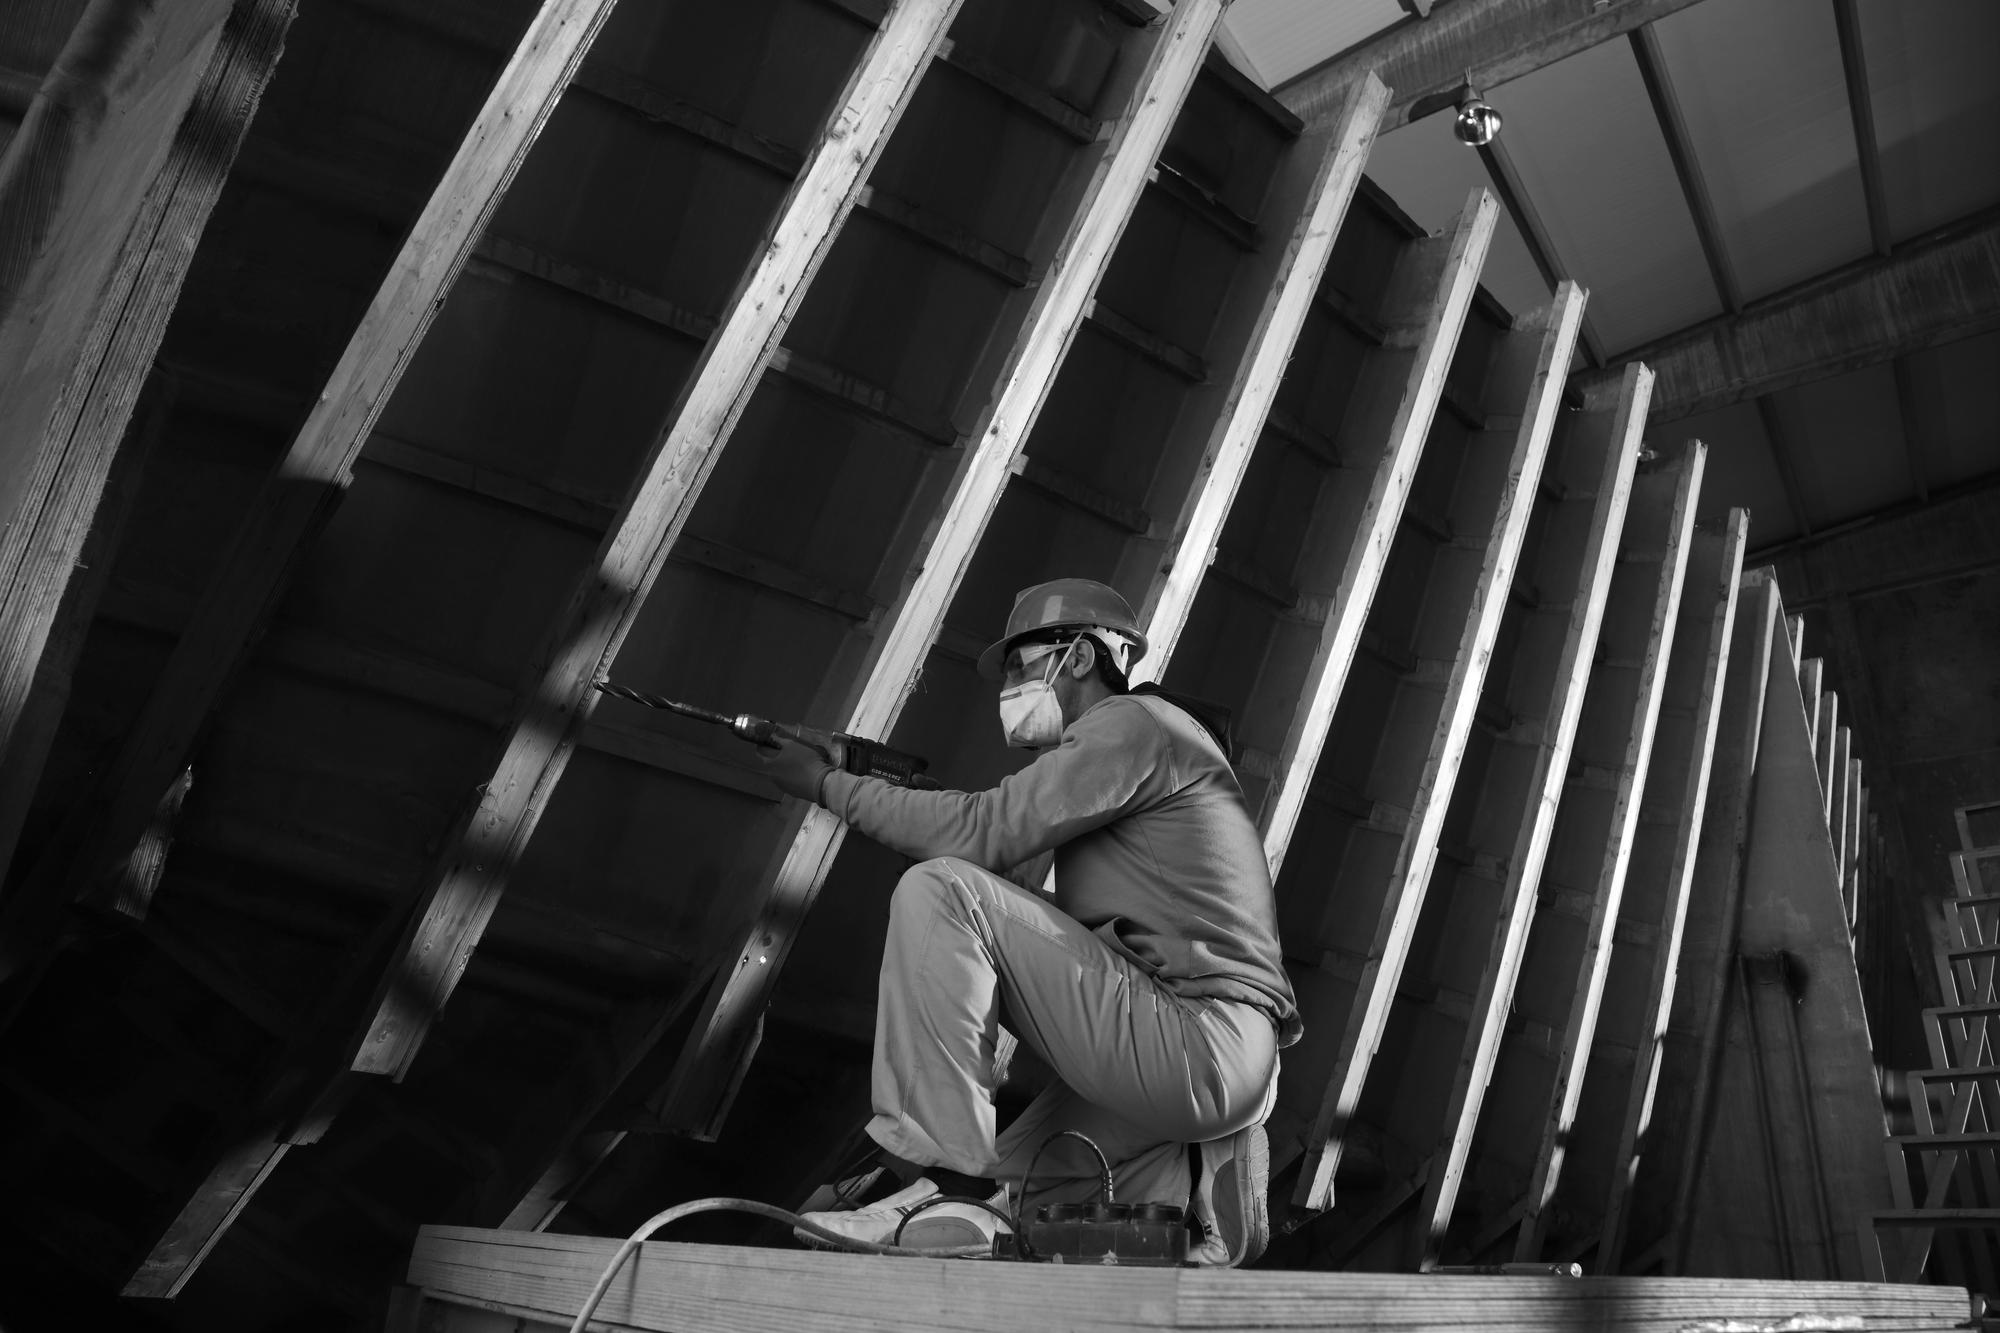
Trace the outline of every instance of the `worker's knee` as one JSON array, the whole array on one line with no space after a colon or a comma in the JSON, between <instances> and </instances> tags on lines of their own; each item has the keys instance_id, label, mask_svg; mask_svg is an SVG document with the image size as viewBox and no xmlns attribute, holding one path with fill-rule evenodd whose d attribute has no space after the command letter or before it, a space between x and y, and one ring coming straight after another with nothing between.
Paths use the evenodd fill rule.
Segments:
<instances>
[{"instance_id":1,"label":"worker's knee","mask_svg":"<svg viewBox=\"0 0 2000 1333\"><path fill-rule=\"evenodd\" d=\"M976 899L975 876L967 873L972 867L957 858L941 857L913 864L899 879L891 900L891 915L923 914L941 907L947 910L961 909L971 905Z\"/></svg>"}]
</instances>

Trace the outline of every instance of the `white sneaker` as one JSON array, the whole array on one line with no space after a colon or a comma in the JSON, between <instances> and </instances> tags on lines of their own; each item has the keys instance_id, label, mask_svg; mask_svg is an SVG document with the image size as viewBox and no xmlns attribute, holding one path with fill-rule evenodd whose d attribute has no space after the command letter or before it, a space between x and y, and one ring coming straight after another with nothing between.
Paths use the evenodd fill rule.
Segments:
<instances>
[{"instance_id":1,"label":"white sneaker","mask_svg":"<svg viewBox=\"0 0 2000 1333\"><path fill-rule=\"evenodd\" d=\"M1267 1201L1269 1162L1268 1140L1262 1124L1254 1124L1228 1137L1200 1144L1201 1170L1192 1208L1205 1233L1204 1242L1190 1251L1189 1259L1202 1266L1237 1266L1252 1262L1264 1252L1269 1236Z\"/></svg>"},{"instance_id":2,"label":"white sneaker","mask_svg":"<svg viewBox=\"0 0 2000 1333\"><path fill-rule=\"evenodd\" d=\"M1012 1235L1012 1229L1002 1218L976 1205L967 1203L925 1204L940 1197L940 1188L927 1178L921 1178L908 1187L866 1207L844 1211L808 1212L803 1218L846 1239L916 1249L937 1257L985 1257L990 1255L994 1235ZM837 1249L836 1243L797 1227L793 1234L809 1245ZM1004 1186L987 1203L1005 1213L1007 1198Z\"/></svg>"}]
</instances>

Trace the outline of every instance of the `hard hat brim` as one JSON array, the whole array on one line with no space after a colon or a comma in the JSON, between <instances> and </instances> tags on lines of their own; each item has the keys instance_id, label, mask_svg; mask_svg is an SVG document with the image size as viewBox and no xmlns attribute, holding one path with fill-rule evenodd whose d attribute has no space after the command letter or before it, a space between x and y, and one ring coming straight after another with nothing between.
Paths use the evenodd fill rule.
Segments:
<instances>
[{"instance_id":1,"label":"hard hat brim","mask_svg":"<svg viewBox=\"0 0 2000 1333\"><path fill-rule=\"evenodd\" d=\"M1003 677L1001 668L1007 653L1014 645L1024 641L1067 632L1096 631L1120 636L1131 641L1133 646L1127 666L1136 665L1144 656L1149 646L1145 636L1134 631L1115 629L1090 622L1076 622L1044 625L1010 635L997 641L981 653L976 665L981 678L997 681Z\"/></svg>"}]
</instances>

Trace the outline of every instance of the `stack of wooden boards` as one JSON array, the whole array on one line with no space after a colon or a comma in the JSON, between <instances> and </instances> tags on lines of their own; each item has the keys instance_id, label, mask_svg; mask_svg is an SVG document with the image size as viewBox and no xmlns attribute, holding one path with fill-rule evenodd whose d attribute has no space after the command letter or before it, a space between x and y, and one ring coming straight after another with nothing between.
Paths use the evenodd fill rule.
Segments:
<instances>
[{"instance_id":1,"label":"stack of wooden boards","mask_svg":"<svg viewBox=\"0 0 2000 1333\"><path fill-rule=\"evenodd\" d=\"M1172 1270L893 1259L649 1242L628 1263L598 1309L604 1326L685 1333L715 1329L1005 1332L1047 1327L1091 1333L1147 1329L1485 1330L1496 1333L1784 1333L1946 1330L1965 1327L1973 1310L1963 1289L1848 1283L1649 1278L1486 1277ZM567 1328L619 1243L597 1238L426 1227L410 1264L410 1289L390 1318L389 1333L469 1333L504 1327L522 1333Z\"/></svg>"}]
</instances>

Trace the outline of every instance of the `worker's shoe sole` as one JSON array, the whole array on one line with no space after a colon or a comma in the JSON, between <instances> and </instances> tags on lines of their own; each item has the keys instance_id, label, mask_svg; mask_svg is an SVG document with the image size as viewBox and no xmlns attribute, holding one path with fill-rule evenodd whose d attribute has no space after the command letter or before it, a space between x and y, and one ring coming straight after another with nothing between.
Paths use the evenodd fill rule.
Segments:
<instances>
[{"instance_id":1,"label":"worker's shoe sole","mask_svg":"<svg viewBox=\"0 0 2000 1333\"><path fill-rule=\"evenodd\" d=\"M1201 1265L1234 1267L1252 1262L1264 1253L1269 1237L1267 1200L1269 1165L1268 1139L1261 1124L1254 1124L1227 1138L1199 1144L1201 1168L1194 1201L1194 1214L1206 1233L1203 1242L1188 1256Z\"/></svg>"},{"instance_id":2,"label":"worker's shoe sole","mask_svg":"<svg viewBox=\"0 0 2000 1333\"><path fill-rule=\"evenodd\" d=\"M943 1202L939 1188L926 1177L878 1202L860 1209L805 1213L804 1219L844 1239L872 1245L894 1245L933 1257L990 1258L995 1234L1012 1234L1012 1228L994 1213L973 1203ZM794 1236L812 1247L842 1249L839 1241L796 1227ZM1004 1212L1007 1194L1001 1189L987 1203Z\"/></svg>"}]
</instances>

